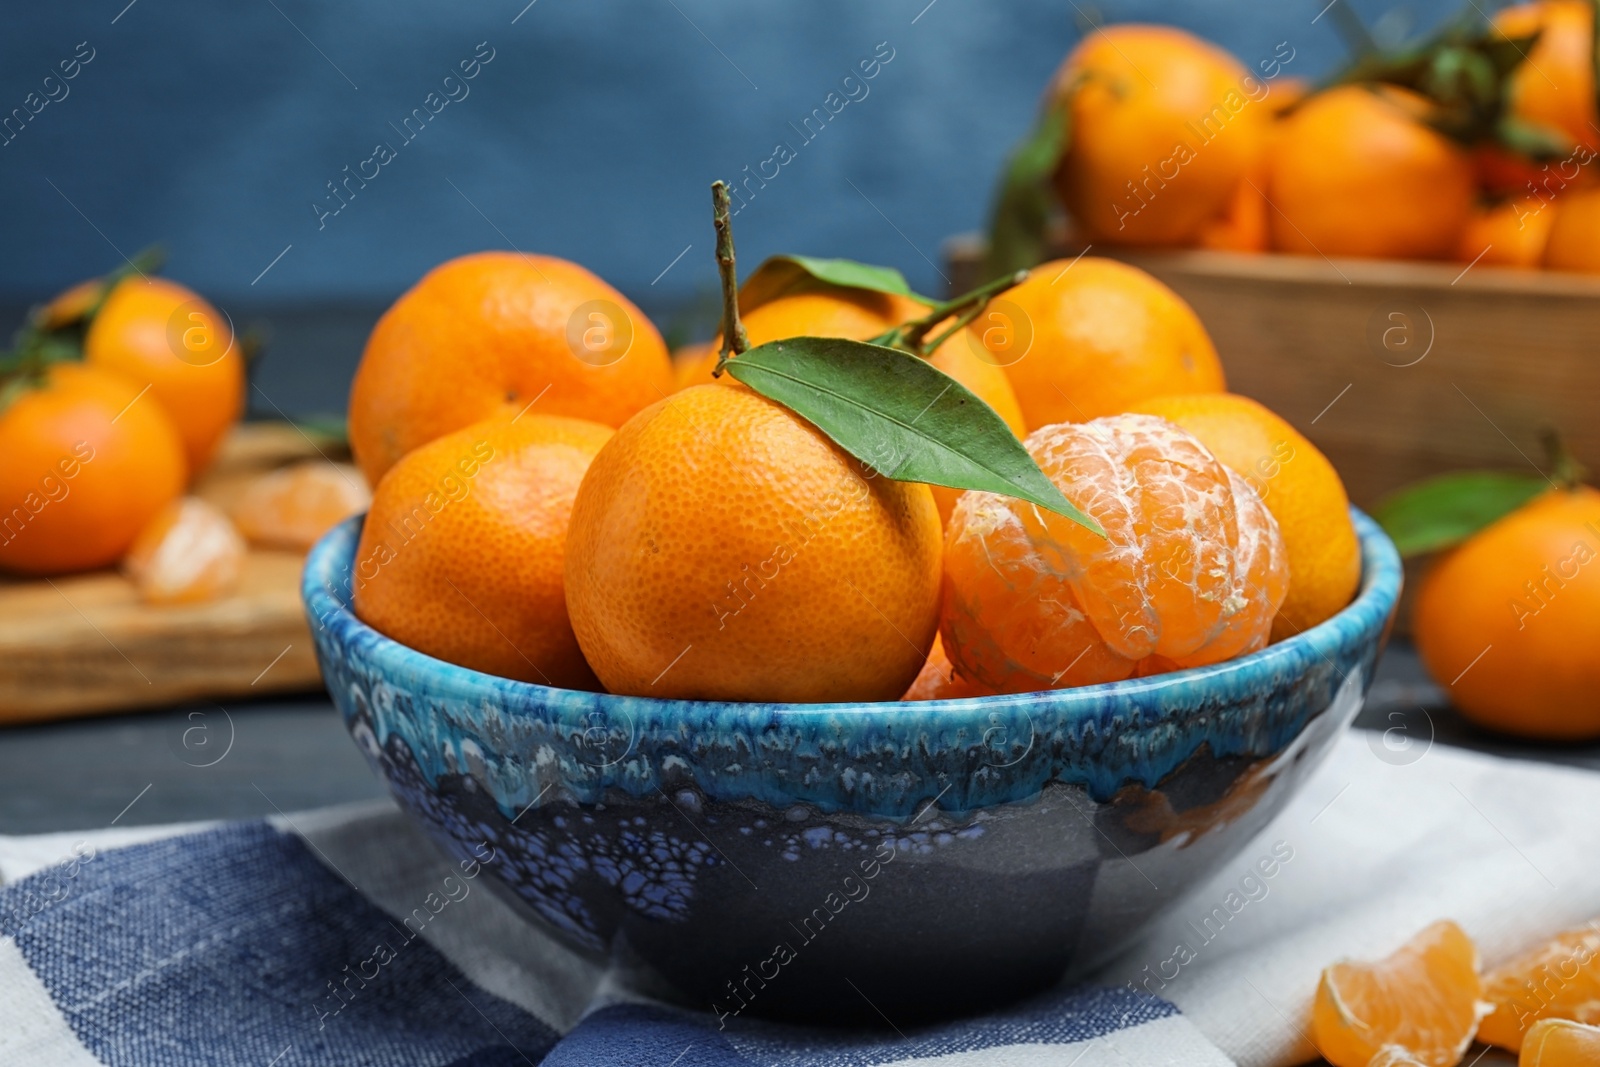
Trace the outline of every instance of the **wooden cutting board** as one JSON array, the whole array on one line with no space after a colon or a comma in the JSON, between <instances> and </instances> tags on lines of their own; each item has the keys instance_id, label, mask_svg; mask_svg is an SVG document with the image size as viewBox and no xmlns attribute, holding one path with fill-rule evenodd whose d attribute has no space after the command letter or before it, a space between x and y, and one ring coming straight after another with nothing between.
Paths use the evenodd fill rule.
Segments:
<instances>
[{"instance_id":1,"label":"wooden cutting board","mask_svg":"<svg viewBox=\"0 0 1600 1067\"><path fill-rule=\"evenodd\" d=\"M251 549L240 584L231 596L206 604L160 607L143 604L127 580L112 570L36 581L0 578L0 725L194 701L218 701L319 688L321 682L299 593L303 556L297 552ZM338 446L280 422L239 425L193 492L225 509L254 477L275 467L324 454L335 460L346 458Z\"/></svg>"}]
</instances>

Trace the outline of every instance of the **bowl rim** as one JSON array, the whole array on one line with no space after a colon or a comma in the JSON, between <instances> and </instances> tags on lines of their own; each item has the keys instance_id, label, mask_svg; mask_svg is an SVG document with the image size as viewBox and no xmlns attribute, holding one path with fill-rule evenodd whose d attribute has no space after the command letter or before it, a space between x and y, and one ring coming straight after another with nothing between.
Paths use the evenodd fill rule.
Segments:
<instances>
[{"instance_id":1,"label":"bowl rim","mask_svg":"<svg viewBox=\"0 0 1600 1067\"><path fill-rule=\"evenodd\" d=\"M776 715L818 720L899 714L936 715L943 711L999 710L1048 702L1061 706L1102 707L1108 700L1137 699L1176 687L1226 687L1264 677L1297 676L1318 660L1333 663L1332 653L1385 626L1397 605L1403 579L1402 563L1395 545L1375 521L1353 506L1349 509L1361 550L1362 572L1357 594L1345 608L1305 631L1256 651L1217 664L1086 686L1010 694L917 701L803 703L749 702L634 696L559 688L492 675L444 661L393 640L357 618L349 602L347 583L365 514L350 517L325 534L308 553L302 576L302 597L315 644L322 645L321 630L341 650L359 641L364 655L386 677L427 678L427 684L461 691L497 692L507 714L532 716L574 700L600 711L610 707L695 725L684 713L715 711L726 728L729 715L748 719L744 725L758 727Z\"/></svg>"}]
</instances>

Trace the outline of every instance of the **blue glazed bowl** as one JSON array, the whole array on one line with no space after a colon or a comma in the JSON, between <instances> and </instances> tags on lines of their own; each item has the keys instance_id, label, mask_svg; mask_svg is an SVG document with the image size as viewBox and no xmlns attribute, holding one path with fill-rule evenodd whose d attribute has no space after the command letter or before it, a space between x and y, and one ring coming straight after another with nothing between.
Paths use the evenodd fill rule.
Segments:
<instances>
[{"instance_id":1,"label":"blue glazed bowl","mask_svg":"<svg viewBox=\"0 0 1600 1067\"><path fill-rule=\"evenodd\" d=\"M436 660L382 636L351 613L349 580L361 519L332 530L310 554L302 585L324 679L354 738L402 806L457 858L495 856L485 866L528 914L578 948L644 961L691 1003L722 1013L855 1015L867 1000L893 1018L974 1007L1025 993L1107 958L1157 912L1228 860L1284 806L1360 708L1396 605L1402 573L1394 546L1369 518L1353 513L1364 556L1361 590L1349 608L1306 632L1225 664L1124 682L1022 695L917 703L798 705L660 700L561 690L494 677Z\"/></svg>"}]
</instances>

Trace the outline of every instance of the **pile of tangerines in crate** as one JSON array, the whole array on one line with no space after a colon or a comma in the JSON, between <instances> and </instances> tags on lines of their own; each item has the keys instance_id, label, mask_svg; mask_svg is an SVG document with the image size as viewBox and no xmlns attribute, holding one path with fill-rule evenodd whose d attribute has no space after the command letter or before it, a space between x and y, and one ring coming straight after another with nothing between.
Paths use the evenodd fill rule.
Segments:
<instances>
[{"instance_id":1,"label":"pile of tangerines in crate","mask_svg":"<svg viewBox=\"0 0 1600 1067\"><path fill-rule=\"evenodd\" d=\"M1006 172L992 235L991 263L1024 266L1047 238L1044 222L1052 200L1064 208L1078 242L1354 257L1449 259L1489 265L1600 272L1600 187L1595 162L1600 149L1600 117L1596 108L1594 5L1586 0L1542 0L1502 9L1490 21L1474 3L1433 38L1380 49L1343 4L1323 14L1347 36L1354 56L1346 68L1314 88L1303 76L1296 42L1286 40L1259 56L1237 57L1178 28L1124 24L1092 29L1067 59L1047 93L1044 113Z\"/></svg>"}]
</instances>

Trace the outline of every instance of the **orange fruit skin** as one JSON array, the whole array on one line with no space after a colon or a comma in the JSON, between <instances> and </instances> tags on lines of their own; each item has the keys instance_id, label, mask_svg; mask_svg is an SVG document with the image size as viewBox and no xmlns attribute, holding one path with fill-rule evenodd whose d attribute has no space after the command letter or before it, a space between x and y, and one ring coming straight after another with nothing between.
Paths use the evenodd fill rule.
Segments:
<instances>
[{"instance_id":1,"label":"orange fruit skin","mask_svg":"<svg viewBox=\"0 0 1600 1067\"><path fill-rule=\"evenodd\" d=\"M1420 656L1435 680L1447 687L1453 706L1480 725L1525 737L1562 740L1600 736L1600 660L1589 653L1600 639L1600 494L1588 487L1548 491L1442 555L1422 578L1414 608L1413 631Z\"/></svg>"},{"instance_id":2,"label":"orange fruit skin","mask_svg":"<svg viewBox=\"0 0 1600 1067\"><path fill-rule=\"evenodd\" d=\"M247 550L244 541L227 517L209 503L197 497L184 497L166 506L138 535L123 561L123 568L147 603L162 605L202 603L228 594L239 582Z\"/></svg>"},{"instance_id":3,"label":"orange fruit skin","mask_svg":"<svg viewBox=\"0 0 1600 1067\"><path fill-rule=\"evenodd\" d=\"M1523 1047L1529 1028L1542 1019L1565 1019L1587 1024L1600 1023L1600 929L1592 926L1566 931L1491 970L1485 977L1485 997L1494 1007L1479 1026L1478 1040L1515 1051Z\"/></svg>"},{"instance_id":4,"label":"orange fruit skin","mask_svg":"<svg viewBox=\"0 0 1600 1067\"><path fill-rule=\"evenodd\" d=\"M1059 197L1081 229L1094 240L1132 245L1191 244L1207 220L1219 215L1259 156L1273 110L1264 99L1250 99L1249 86L1260 85L1236 59L1208 42L1171 27L1130 24L1109 27L1088 35L1067 58L1055 80L1053 93L1067 115L1071 140L1055 176Z\"/></svg>"},{"instance_id":5,"label":"orange fruit skin","mask_svg":"<svg viewBox=\"0 0 1600 1067\"><path fill-rule=\"evenodd\" d=\"M1196 244L1200 247L1214 250L1259 253L1269 248L1269 208L1264 193L1265 175L1258 175L1252 179L1240 180L1221 215L1204 224L1197 237Z\"/></svg>"},{"instance_id":6,"label":"orange fruit skin","mask_svg":"<svg viewBox=\"0 0 1600 1067\"><path fill-rule=\"evenodd\" d=\"M1543 0L1502 9L1493 16L1493 25L1503 36L1516 37L1538 32L1539 36L1525 59L1509 76L1510 115L1566 134L1575 145L1600 148L1600 135L1594 127L1597 121L1593 59L1593 7L1584 0Z\"/></svg>"},{"instance_id":7,"label":"orange fruit skin","mask_svg":"<svg viewBox=\"0 0 1600 1067\"><path fill-rule=\"evenodd\" d=\"M443 660L502 677L573 689L598 689L598 683L581 654L568 621L563 586L565 544L573 500L587 468L614 431L596 422L528 413L514 420L490 419L444 435L407 454L379 482L362 531L352 581L354 611L363 621L399 642Z\"/></svg>"},{"instance_id":8,"label":"orange fruit skin","mask_svg":"<svg viewBox=\"0 0 1600 1067\"><path fill-rule=\"evenodd\" d=\"M1134 405L1131 410L1164 417L1193 434L1223 463L1241 475L1261 498L1276 520L1284 542L1290 576L1288 593L1272 625L1272 640L1280 640L1318 624L1344 608L1356 593L1361 571L1360 545L1350 516L1348 496L1332 463L1288 422L1254 400L1234 394L1215 393L1159 397Z\"/></svg>"},{"instance_id":9,"label":"orange fruit skin","mask_svg":"<svg viewBox=\"0 0 1600 1067\"><path fill-rule=\"evenodd\" d=\"M1169 288L1141 269L1112 260L1086 255L1075 262L1060 259L1034 268L1026 282L1006 292L972 326L980 343L1009 379L1026 425L1033 430L1052 423L1085 421L1122 412L1142 400L1171 393L1219 392L1226 388L1222 365L1203 325L1190 307Z\"/></svg>"},{"instance_id":10,"label":"orange fruit skin","mask_svg":"<svg viewBox=\"0 0 1600 1067\"><path fill-rule=\"evenodd\" d=\"M1426 107L1420 96L1390 87L1380 93L1361 86L1343 86L1315 95L1283 121L1269 151L1268 193L1273 246L1280 251L1310 255L1406 258L1447 258L1455 254L1461 230L1470 217L1476 191L1472 159L1460 148L1419 121Z\"/></svg>"},{"instance_id":11,"label":"orange fruit skin","mask_svg":"<svg viewBox=\"0 0 1600 1067\"><path fill-rule=\"evenodd\" d=\"M1323 970L1313 1004L1311 1035L1316 1049L1335 1067L1365 1067L1382 1054L1391 1062L1406 1062L1405 1055L1426 1067L1455 1067L1471 1042L1478 1023L1482 988L1475 945L1456 923L1446 920L1430 925L1385 959L1372 963L1341 961Z\"/></svg>"},{"instance_id":12,"label":"orange fruit skin","mask_svg":"<svg viewBox=\"0 0 1600 1067\"><path fill-rule=\"evenodd\" d=\"M875 475L801 418L750 390L697 385L639 413L596 457L574 503L566 566L567 604L579 643L607 690L630 695L745 701L886 701L900 698L923 666L937 620L941 551L939 518L928 487Z\"/></svg>"},{"instance_id":13,"label":"orange fruit skin","mask_svg":"<svg viewBox=\"0 0 1600 1067\"><path fill-rule=\"evenodd\" d=\"M1566 1020L1548 1019L1535 1024L1528 1033L1518 1060L1519 1067L1592 1067L1600 1062L1600 1028Z\"/></svg>"},{"instance_id":14,"label":"orange fruit skin","mask_svg":"<svg viewBox=\"0 0 1600 1067\"><path fill-rule=\"evenodd\" d=\"M1538 268L1544 259L1547 243L1559 209L1535 197L1529 196L1476 207L1458 243L1456 258L1464 262L1524 269Z\"/></svg>"},{"instance_id":15,"label":"orange fruit skin","mask_svg":"<svg viewBox=\"0 0 1600 1067\"><path fill-rule=\"evenodd\" d=\"M1025 442L1030 454L1066 497L1103 526L1105 539L1063 517L996 493L964 492L946 531L940 638L957 673L990 691L1012 693L1098 683L1221 661L1263 646L1288 586L1287 560L1275 520L1247 485L1182 428L1152 415L1121 415L1083 424L1058 424L1035 431Z\"/></svg>"},{"instance_id":16,"label":"orange fruit skin","mask_svg":"<svg viewBox=\"0 0 1600 1067\"><path fill-rule=\"evenodd\" d=\"M614 427L673 389L673 372L665 344L654 325L624 296L583 267L555 257L484 251L450 260L429 272L382 316L369 338L353 381L348 415L352 451L373 486L407 452L445 434L492 416L512 417L535 401L538 413L587 419ZM631 341L619 357L623 338L631 329Z\"/></svg>"},{"instance_id":17,"label":"orange fruit skin","mask_svg":"<svg viewBox=\"0 0 1600 1067\"><path fill-rule=\"evenodd\" d=\"M1600 189L1575 189L1565 190L1544 213L1553 214L1544 251L1543 264L1549 269L1593 273L1600 272Z\"/></svg>"},{"instance_id":18,"label":"orange fruit skin","mask_svg":"<svg viewBox=\"0 0 1600 1067\"><path fill-rule=\"evenodd\" d=\"M73 362L52 364L42 387L25 391L0 413L0 566L0 570L29 575L50 575L103 567L117 562L156 514L181 494L188 475L180 437L164 411L150 396L139 397L140 386L115 373Z\"/></svg>"},{"instance_id":19,"label":"orange fruit skin","mask_svg":"<svg viewBox=\"0 0 1600 1067\"><path fill-rule=\"evenodd\" d=\"M751 347L796 336L840 337L866 341L927 312L923 305L897 295L809 284L768 301L742 317ZM963 331L951 337L927 358L934 367L954 378L992 408L1019 439L1026 433L1021 407L1005 372L988 358L987 352L971 331ZM719 356L718 341L688 355L676 368L679 388L708 383L739 384L727 373L716 379L711 375ZM930 486L942 521L947 521L960 491L941 486ZM929 335L937 336L942 326Z\"/></svg>"},{"instance_id":20,"label":"orange fruit skin","mask_svg":"<svg viewBox=\"0 0 1600 1067\"><path fill-rule=\"evenodd\" d=\"M189 288L163 278L127 278L113 289L90 325L83 347L86 363L120 373L141 387L149 383L151 396L163 407L182 439L191 478L207 468L223 438L239 418L244 408L245 362L227 319Z\"/></svg>"}]
</instances>

